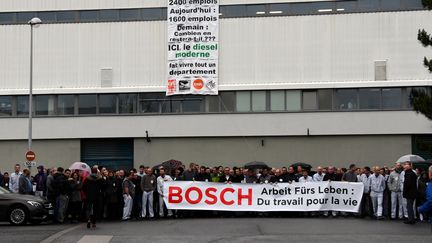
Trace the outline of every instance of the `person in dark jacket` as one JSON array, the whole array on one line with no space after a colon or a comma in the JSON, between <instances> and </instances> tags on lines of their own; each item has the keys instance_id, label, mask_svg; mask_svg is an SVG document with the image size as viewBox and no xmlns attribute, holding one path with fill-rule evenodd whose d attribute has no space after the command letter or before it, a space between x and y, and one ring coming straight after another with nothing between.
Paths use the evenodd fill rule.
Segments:
<instances>
[{"instance_id":1,"label":"person in dark jacket","mask_svg":"<svg viewBox=\"0 0 432 243\"><path fill-rule=\"evenodd\" d=\"M230 169L229 167L225 167L224 170L224 175L220 176L219 181L219 182L224 183L232 183L233 179L233 178L230 174Z\"/></svg>"},{"instance_id":2,"label":"person in dark jacket","mask_svg":"<svg viewBox=\"0 0 432 243\"><path fill-rule=\"evenodd\" d=\"M70 175L72 176L69 178L70 189L71 189L68 209L68 213L71 217L70 219L72 224L73 223L78 222L79 216L81 211L82 205L81 191L82 187L81 179L79 176L78 172L74 172Z\"/></svg>"},{"instance_id":3,"label":"person in dark jacket","mask_svg":"<svg viewBox=\"0 0 432 243\"><path fill-rule=\"evenodd\" d=\"M38 166L37 169L38 169L38 173L34 176L34 181L36 185L35 195L41 197L46 196L46 190L47 190L46 186L47 176L44 170L44 166Z\"/></svg>"},{"instance_id":4,"label":"person in dark jacket","mask_svg":"<svg viewBox=\"0 0 432 243\"><path fill-rule=\"evenodd\" d=\"M323 181L340 181L341 179L341 178L337 173L336 175L335 167L331 166L328 167L328 171L325 175L323 179ZM337 211L331 211L333 217L337 217L338 213ZM329 215L329 211L326 211L322 214L327 217Z\"/></svg>"},{"instance_id":5,"label":"person in dark jacket","mask_svg":"<svg viewBox=\"0 0 432 243\"><path fill-rule=\"evenodd\" d=\"M24 194L31 195L33 192L33 187L30 178L30 172L28 169L24 169L22 174L20 175L19 180L19 194Z\"/></svg>"},{"instance_id":6,"label":"person in dark jacket","mask_svg":"<svg viewBox=\"0 0 432 243\"><path fill-rule=\"evenodd\" d=\"M432 166L430 166L428 170L429 181L427 186L426 193L426 201L419 209L419 213L423 214L424 215L428 215L429 217L429 221L432 225Z\"/></svg>"},{"instance_id":7,"label":"person in dark jacket","mask_svg":"<svg viewBox=\"0 0 432 243\"><path fill-rule=\"evenodd\" d=\"M69 200L70 189L70 185L68 181L69 176L70 178L71 171L68 169L64 170L62 167L58 167L57 172L54 176L54 189L56 197L55 215L55 219L58 223L62 224L64 221Z\"/></svg>"},{"instance_id":8,"label":"person in dark jacket","mask_svg":"<svg viewBox=\"0 0 432 243\"><path fill-rule=\"evenodd\" d=\"M416 173L412 170L412 167L410 162L405 162L404 167L405 173L404 177L403 190L403 196L407 201L407 206L408 220L403 223L408 224L415 224L416 222L414 216L414 202L417 197L418 193L417 188L417 177Z\"/></svg>"},{"instance_id":9,"label":"person in dark jacket","mask_svg":"<svg viewBox=\"0 0 432 243\"><path fill-rule=\"evenodd\" d=\"M4 172L3 176L3 180L1 184L0 183L0 187L2 187L8 190L9 190L9 176L8 172Z\"/></svg>"},{"instance_id":10,"label":"person in dark jacket","mask_svg":"<svg viewBox=\"0 0 432 243\"><path fill-rule=\"evenodd\" d=\"M96 228L96 219L99 212L99 200L102 195L103 180L101 176L98 172L98 168L91 168L91 175L87 176L82 188L86 196L87 208L87 228Z\"/></svg>"},{"instance_id":11,"label":"person in dark jacket","mask_svg":"<svg viewBox=\"0 0 432 243\"><path fill-rule=\"evenodd\" d=\"M211 178L210 174L206 172L206 167L202 166L200 167L200 171L197 175L195 179L197 180L195 181L210 182L212 181Z\"/></svg>"}]
</instances>

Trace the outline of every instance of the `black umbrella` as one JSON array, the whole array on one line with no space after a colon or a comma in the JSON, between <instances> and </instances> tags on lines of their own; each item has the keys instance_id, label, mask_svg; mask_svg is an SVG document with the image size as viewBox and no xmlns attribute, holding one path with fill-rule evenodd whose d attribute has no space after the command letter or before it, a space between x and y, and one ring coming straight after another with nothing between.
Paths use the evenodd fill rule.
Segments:
<instances>
[{"instance_id":1,"label":"black umbrella","mask_svg":"<svg viewBox=\"0 0 432 243\"><path fill-rule=\"evenodd\" d=\"M249 169L266 169L271 168L268 165L263 162L255 161L251 162L250 162L244 165L244 168Z\"/></svg>"},{"instance_id":2,"label":"black umbrella","mask_svg":"<svg viewBox=\"0 0 432 243\"><path fill-rule=\"evenodd\" d=\"M183 165L182 162L177 160L172 159L167 161L166 161L162 163L162 166L174 169L176 169L182 166Z\"/></svg>"},{"instance_id":3,"label":"black umbrella","mask_svg":"<svg viewBox=\"0 0 432 243\"><path fill-rule=\"evenodd\" d=\"M297 167L300 166L303 168L301 169L307 170L308 170L308 171L312 169L312 166L311 165L306 163L298 162L299 163L295 163L291 165L297 173Z\"/></svg>"}]
</instances>

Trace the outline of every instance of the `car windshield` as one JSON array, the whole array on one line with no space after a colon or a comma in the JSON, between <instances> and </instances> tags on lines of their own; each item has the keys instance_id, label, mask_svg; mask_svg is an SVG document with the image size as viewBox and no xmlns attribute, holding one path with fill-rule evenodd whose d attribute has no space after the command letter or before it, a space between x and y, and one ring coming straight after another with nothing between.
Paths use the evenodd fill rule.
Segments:
<instances>
[{"instance_id":1,"label":"car windshield","mask_svg":"<svg viewBox=\"0 0 432 243\"><path fill-rule=\"evenodd\" d=\"M11 193L9 191L1 187L0 188L0 194L6 194Z\"/></svg>"}]
</instances>

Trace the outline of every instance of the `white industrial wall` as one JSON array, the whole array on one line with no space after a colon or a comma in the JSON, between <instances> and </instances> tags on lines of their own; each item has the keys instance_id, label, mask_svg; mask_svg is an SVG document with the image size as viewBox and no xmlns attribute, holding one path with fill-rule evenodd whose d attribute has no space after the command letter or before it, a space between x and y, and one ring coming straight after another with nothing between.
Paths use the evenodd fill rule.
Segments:
<instances>
[{"instance_id":1,"label":"white industrial wall","mask_svg":"<svg viewBox=\"0 0 432 243\"><path fill-rule=\"evenodd\" d=\"M166 7L168 0L0 0L0 11L36 11L59 10L66 10L75 9L79 10L86 9L99 9L122 8L158 7ZM221 0L218 2L222 5L239 4L247 4L266 3L269 1L263 0ZM309 2L330 1L328 0L272 0L271 3L296 2Z\"/></svg>"},{"instance_id":2,"label":"white industrial wall","mask_svg":"<svg viewBox=\"0 0 432 243\"><path fill-rule=\"evenodd\" d=\"M354 84L358 86L392 84L396 82L411 86L410 79L431 86L431 76L423 66L422 61L428 50L422 47L416 39L418 28L432 29L432 11L409 11L403 12L368 13L307 16L220 19L220 86L222 90L231 89L281 88L342 87L347 84ZM115 92L124 89L130 88L134 91L163 91L166 72L166 21L153 21L148 22L79 23L61 24L45 24L34 30L35 44L34 86L37 93L85 92L85 88L94 93L100 85L100 68L113 68L113 88L103 90ZM29 71L29 38L30 28L26 25L0 25L0 94L17 93L24 93L28 87ZM388 60L388 82L374 82L374 60Z\"/></svg>"}]
</instances>

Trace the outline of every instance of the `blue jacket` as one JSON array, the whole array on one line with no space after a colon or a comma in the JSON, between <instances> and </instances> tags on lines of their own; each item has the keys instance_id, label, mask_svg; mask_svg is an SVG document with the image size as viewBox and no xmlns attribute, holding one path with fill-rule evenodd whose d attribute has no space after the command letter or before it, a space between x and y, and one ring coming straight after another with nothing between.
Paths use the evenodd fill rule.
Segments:
<instances>
[{"instance_id":1,"label":"blue jacket","mask_svg":"<svg viewBox=\"0 0 432 243\"><path fill-rule=\"evenodd\" d=\"M423 214L432 216L432 180L430 183L429 181L426 191L426 195L427 201L419 208L419 212ZM430 223L432 223L432 217L430 217Z\"/></svg>"}]
</instances>

